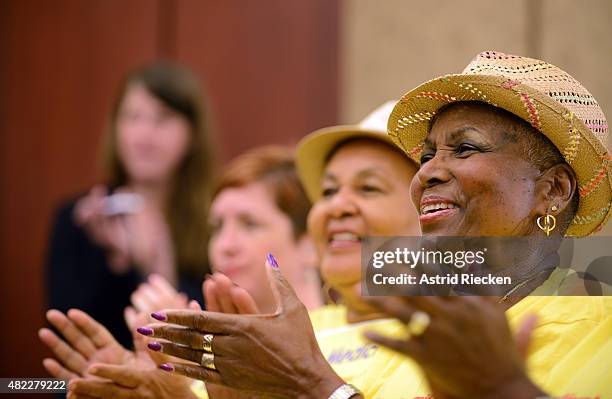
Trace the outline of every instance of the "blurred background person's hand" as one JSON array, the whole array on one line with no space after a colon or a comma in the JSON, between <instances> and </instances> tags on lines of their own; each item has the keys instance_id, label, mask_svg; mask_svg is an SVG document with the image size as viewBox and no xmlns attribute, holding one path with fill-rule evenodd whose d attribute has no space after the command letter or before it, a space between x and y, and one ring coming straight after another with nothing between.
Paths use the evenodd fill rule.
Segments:
<instances>
[{"instance_id":1,"label":"blurred background person's hand","mask_svg":"<svg viewBox=\"0 0 612 399\"><path fill-rule=\"evenodd\" d=\"M116 365L133 365L137 367L152 367L156 366L143 345L139 351L133 352L126 349L116 341L107 329L85 313L72 308L67 314L54 310L48 310L47 319L59 332L63 338L47 328L40 329L38 335L42 342L54 352L56 358L44 358L43 363L46 370L55 378L70 380L74 378L86 376L88 367L95 362ZM144 342L141 334L135 334L134 339Z\"/></svg>"}]
</instances>

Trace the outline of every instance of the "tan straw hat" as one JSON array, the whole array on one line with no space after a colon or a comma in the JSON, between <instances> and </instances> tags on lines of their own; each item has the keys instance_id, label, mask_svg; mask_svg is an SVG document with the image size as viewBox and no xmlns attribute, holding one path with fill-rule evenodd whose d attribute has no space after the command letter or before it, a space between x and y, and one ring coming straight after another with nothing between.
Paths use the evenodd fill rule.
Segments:
<instances>
[{"instance_id":1,"label":"tan straw hat","mask_svg":"<svg viewBox=\"0 0 612 399\"><path fill-rule=\"evenodd\" d=\"M577 175L580 203L575 217L566 232L566 236L585 236L596 232L606 223L610 213L612 195L611 174L611 158L607 149L608 137L608 126L605 116L593 96L576 80L566 72L555 66L539 60L491 51L486 51L477 55L461 74L443 76L424 83L404 95L392 111L388 124L388 134L415 161L419 164L423 142L429 131L431 119L441 107L456 101L482 101L511 112L528 122L551 140Z\"/></svg>"},{"instance_id":2,"label":"tan straw hat","mask_svg":"<svg viewBox=\"0 0 612 399\"><path fill-rule=\"evenodd\" d=\"M373 111L357 125L342 125L323 128L315 131L304 137L298 144L296 158L297 171L310 201L314 202L320 198L320 181L330 154L340 143L349 139L360 138L369 138L381 141L395 147L394 143L387 134L387 122L390 114L397 101L393 100L385 103Z\"/></svg>"}]
</instances>

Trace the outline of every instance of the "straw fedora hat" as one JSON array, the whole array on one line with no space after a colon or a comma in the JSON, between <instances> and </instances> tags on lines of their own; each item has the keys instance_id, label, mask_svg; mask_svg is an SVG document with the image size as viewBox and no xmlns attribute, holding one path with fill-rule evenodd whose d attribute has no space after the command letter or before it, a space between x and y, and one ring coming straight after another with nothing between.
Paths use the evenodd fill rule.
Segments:
<instances>
[{"instance_id":1,"label":"straw fedora hat","mask_svg":"<svg viewBox=\"0 0 612 399\"><path fill-rule=\"evenodd\" d=\"M461 74L443 76L424 83L404 95L392 111L388 124L388 133L396 144L401 148L419 165L423 142L428 133L431 120L439 109L450 103L460 101L481 101L511 112L526 121L550 139L576 173L580 198L579 208L567 231L566 236L586 236L599 230L607 221L610 214L612 196L611 165L612 160L607 149L608 139L608 124L600 107L592 95L576 80L566 72L555 66L539 60L491 51L486 51L477 55Z\"/></svg>"},{"instance_id":2,"label":"straw fedora hat","mask_svg":"<svg viewBox=\"0 0 612 399\"><path fill-rule=\"evenodd\" d=\"M320 198L320 181L330 154L341 142L356 138L368 138L384 142L395 148L394 143L387 134L387 123L390 113L398 100L393 100L385 103L377 108L356 125L341 125L323 128L315 131L306 136L298 143L296 155L296 169L309 198L313 203Z\"/></svg>"}]
</instances>

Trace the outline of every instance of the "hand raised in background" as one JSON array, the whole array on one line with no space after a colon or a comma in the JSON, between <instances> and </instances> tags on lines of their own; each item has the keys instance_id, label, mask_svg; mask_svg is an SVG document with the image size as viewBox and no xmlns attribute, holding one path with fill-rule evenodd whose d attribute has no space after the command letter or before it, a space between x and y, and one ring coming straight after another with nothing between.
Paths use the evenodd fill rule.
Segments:
<instances>
[{"instance_id":1,"label":"hand raised in background","mask_svg":"<svg viewBox=\"0 0 612 399\"><path fill-rule=\"evenodd\" d=\"M101 342L107 342L104 348L77 365L78 373L73 373L70 378L68 398L135 398L172 398L176 397L187 398L196 398L190 388L192 381L183 377L162 372L157 368L157 364L174 360L173 358L158 352L147 351L147 338L140 334L134 334L134 352L127 351L108 336ZM134 308L128 307L125 311L126 322L132 331L139 325L148 320L148 315L137 312ZM89 336L81 337L79 346L89 338L105 335L103 327L91 319L86 323L90 332ZM52 365L51 369L45 365L52 375L61 378L60 374L56 375ZM69 357L78 356L72 347L72 353L64 352ZM64 368L62 375L68 375L69 371ZM67 361L66 356L59 357L63 362ZM68 332L64 327L63 331Z\"/></svg>"},{"instance_id":2,"label":"hand raised in background","mask_svg":"<svg viewBox=\"0 0 612 399\"><path fill-rule=\"evenodd\" d=\"M207 310L213 312L217 312L231 314L255 314L260 312L254 300L248 292L243 288L235 284L225 275L221 273L213 273L213 275L207 277L203 284L202 288Z\"/></svg>"},{"instance_id":3,"label":"hand raised in background","mask_svg":"<svg viewBox=\"0 0 612 399\"><path fill-rule=\"evenodd\" d=\"M188 309L188 297L183 293L178 292L170 283L169 281L162 276L157 274L151 274L145 283L141 284L132 294L130 298L133 308L140 313L146 314L146 318L150 314L158 310L167 308L180 309Z\"/></svg>"},{"instance_id":4,"label":"hand raised in background","mask_svg":"<svg viewBox=\"0 0 612 399\"><path fill-rule=\"evenodd\" d=\"M143 274L156 273L160 274L173 283L176 279L175 261L172 242L166 221L162 212L150 204L144 202L139 195L130 193L125 189L119 188L109 197L107 188L100 186L94 186L89 193L78 201L74 207L73 216L77 224L83 227L92 241L104 249L110 266L113 272L120 274L127 272L131 266L137 267Z\"/></svg>"},{"instance_id":5,"label":"hand raised in background","mask_svg":"<svg viewBox=\"0 0 612 399\"><path fill-rule=\"evenodd\" d=\"M129 251L129 238L127 229L122 215L109 215L106 209L105 202L108 192L107 188L102 186L94 186L87 195L78 200L73 211L73 217L76 223L84 228L92 242L105 249L106 255L113 272L120 274L128 271L131 261Z\"/></svg>"},{"instance_id":6,"label":"hand raised in background","mask_svg":"<svg viewBox=\"0 0 612 399\"><path fill-rule=\"evenodd\" d=\"M70 309L66 314L54 309L47 311L47 319L58 331L63 338L48 328L39 329L38 335L42 342L54 352L56 358L45 358L42 365L53 377L67 380L86 375L89 366L94 363L117 364L131 364L141 366L156 366L143 347L141 351L133 352L126 349L117 342L107 329L84 312L76 309Z\"/></svg>"}]
</instances>

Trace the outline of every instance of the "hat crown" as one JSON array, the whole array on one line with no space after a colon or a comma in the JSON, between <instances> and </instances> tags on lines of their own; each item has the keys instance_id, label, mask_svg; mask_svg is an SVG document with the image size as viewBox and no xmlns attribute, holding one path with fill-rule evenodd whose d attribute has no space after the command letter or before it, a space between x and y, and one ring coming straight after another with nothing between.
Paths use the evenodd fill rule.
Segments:
<instances>
[{"instance_id":1,"label":"hat crown","mask_svg":"<svg viewBox=\"0 0 612 399\"><path fill-rule=\"evenodd\" d=\"M362 129L367 130L379 132L383 134L387 134L387 125L389 117L394 107L398 100L392 100L386 102L377 108L369 114L360 122L359 121L358 127Z\"/></svg>"},{"instance_id":2,"label":"hat crown","mask_svg":"<svg viewBox=\"0 0 612 399\"><path fill-rule=\"evenodd\" d=\"M477 55L467 66L462 73L468 75L482 75L499 76L509 79L505 84L508 89L517 85L522 84L548 96L556 102L560 104L577 117L582 120L585 124L604 145L608 148L608 124L601 108L590 92L579 82L569 74L560 68L544 61L495 51L484 51Z\"/></svg>"}]
</instances>

